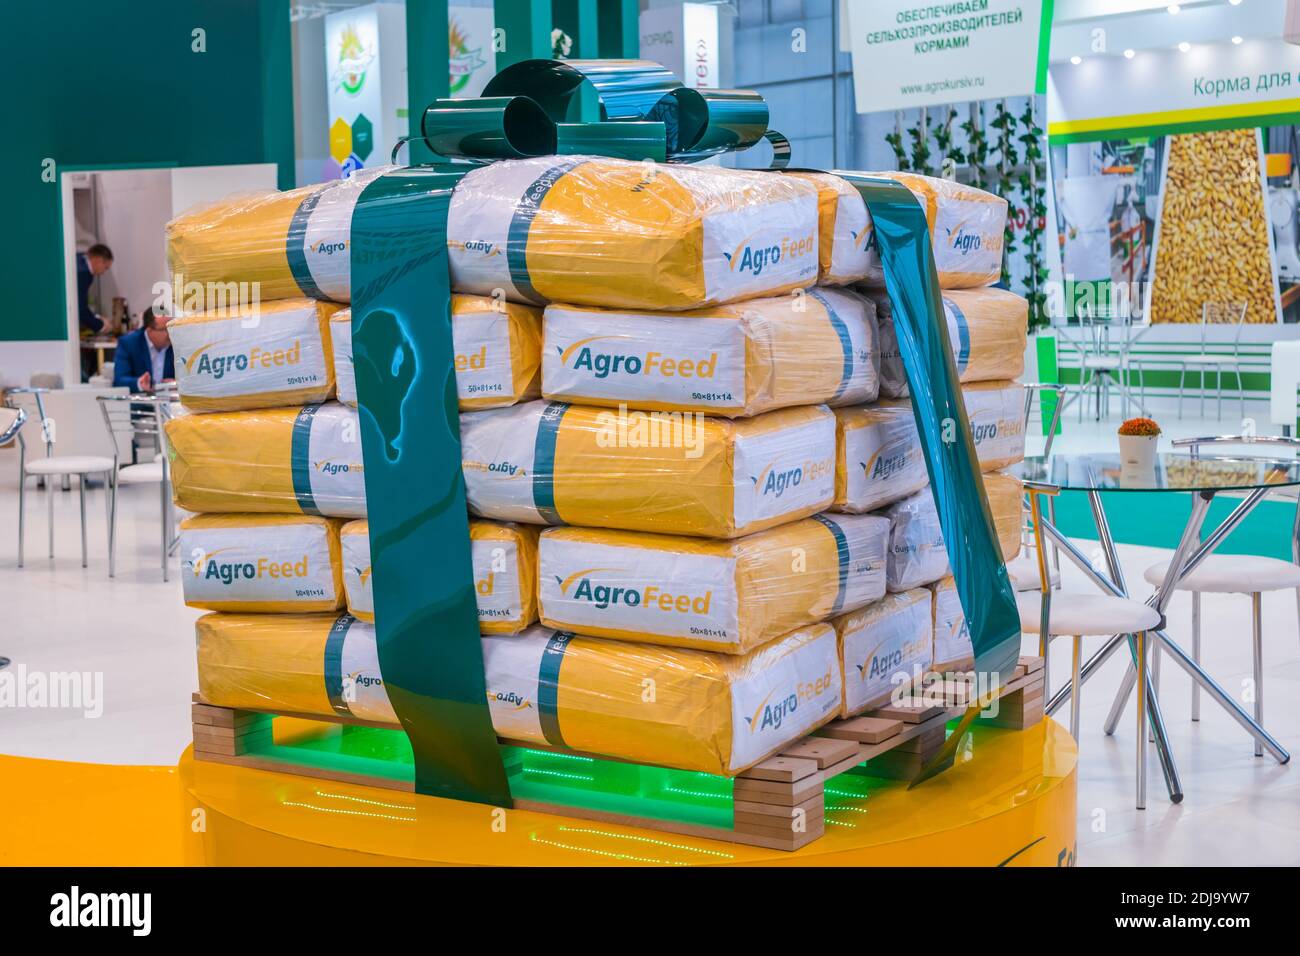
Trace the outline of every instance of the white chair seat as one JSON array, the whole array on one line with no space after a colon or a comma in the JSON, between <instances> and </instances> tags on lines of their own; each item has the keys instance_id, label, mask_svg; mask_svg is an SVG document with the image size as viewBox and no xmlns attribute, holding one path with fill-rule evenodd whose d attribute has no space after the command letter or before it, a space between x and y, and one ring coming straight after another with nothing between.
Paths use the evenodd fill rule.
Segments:
<instances>
[{"instance_id":1,"label":"white chair seat","mask_svg":"<svg viewBox=\"0 0 1300 956\"><path fill-rule=\"evenodd\" d=\"M1189 354L1180 356L1173 360L1181 364L1194 365L1215 365L1236 364L1235 356L1227 355L1201 354Z\"/></svg>"},{"instance_id":2,"label":"white chair seat","mask_svg":"<svg viewBox=\"0 0 1300 956\"><path fill-rule=\"evenodd\" d=\"M1139 602L1101 594L1052 593L1050 607L1050 634L1055 636L1066 635L1088 636L1133 633L1149 630L1159 625L1160 615L1155 609ZM1023 633L1039 634L1041 608L1041 594L1036 592L1021 592L1016 598Z\"/></svg>"},{"instance_id":3,"label":"white chair seat","mask_svg":"<svg viewBox=\"0 0 1300 956\"><path fill-rule=\"evenodd\" d=\"M54 456L25 462L25 473L38 475L87 474L112 471L114 464L112 458L95 456Z\"/></svg>"},{"instance_id":4,"label":"white chair seat","mask_svg":"<svg viewBox=\"0 0 1300 956\"><path fill-rule=\"evenodd\" d=\"M1300 588L1300 567L1290 562L1275 558L1246 555L1225 555L1211 554L1175 587L1180 591L1215 593L1252 593ZM1167 573L1168 561L1150 566L1144 573L1145 580L1154 586L1162 584Z\"/></svg>"},{"instance_id":5,"label":"white chair seat","mask_svg":"<svg viewBox=\"0 0 1300 956\"><path fill-rule=\"evenodd\" d=\"M1014 590L1018 592L1025 591L1041 591L1041 579L1036 559L1022 555L1007 563L1007 571ZM1050 569L1049 573L1051 588L1059 588L1060 580L1059 572L1054 569Z\"/></svg>"},{"instance_id":6,"label":"white chair seat","mask_svg":"<svg viewBox=\"0 0 1300 956\"><path fill-rule=\"evenodd\" d=\"M163 481L163 466L160 460L146 463L124 466L118 471L118 480L120 484L143 483L157 483Z\"/></svg>"},{"instance_id":7,"label":"white chair seat","mask_svg":"<svg viewBox=\"0 0 1300 956\"><path fill-rule=\"evenodd\" d=\"M1088 356L1083 359L1082 363L1082 367L1089 369L1106 370L1118 370L1121 366L1121 359L1117 356Z\"/></svg>"},{"instance_id":8,"label":"white chair seat","mask_svg":"<svg viewBox=\"0 0 1300 956\"><path fill-rule=\"evenodd\" d=\"M153 457L155 458L151 459L155 462L162 462L162 453L160 452Z\"/></svg>"}]
</instances>

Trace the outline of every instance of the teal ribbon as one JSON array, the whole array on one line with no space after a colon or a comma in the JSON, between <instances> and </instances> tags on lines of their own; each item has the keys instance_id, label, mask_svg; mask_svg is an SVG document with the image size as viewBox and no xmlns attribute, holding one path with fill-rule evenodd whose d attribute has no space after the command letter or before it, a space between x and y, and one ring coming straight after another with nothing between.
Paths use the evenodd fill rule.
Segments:
<instances>
[{"instance_id":1,"label":"teal ribbon","mask_svg":"<svg viewBox=\"0 0 1300 956\"><path fill-rule=\"evenodd\" d=\"M1009 680L1019 658L1020 628L1014 593L1008 578L985 490L959 383L959 376L949 338L929 231L924 212L912 193L899 183L854 173L838 172L861 193L872 220L922 448L958 594L969 626L977 672L998 674L1003 682Z\"/></svg>"},{"instance_id":2,"label":"teal ribbon","mask_svg":"<svg viewBox=\"0 0 1300 956\"><path fill-rule=\"evenodd\" d=\"M466 170L435 166L399 170L374 179L359 196L351 224L352 337L365 475L379 664L390 702L412 745L416 792L510 807L510 792L488 706L471 559L454 364L446 225L452 190Z\"/></svg>"}]
</instances>

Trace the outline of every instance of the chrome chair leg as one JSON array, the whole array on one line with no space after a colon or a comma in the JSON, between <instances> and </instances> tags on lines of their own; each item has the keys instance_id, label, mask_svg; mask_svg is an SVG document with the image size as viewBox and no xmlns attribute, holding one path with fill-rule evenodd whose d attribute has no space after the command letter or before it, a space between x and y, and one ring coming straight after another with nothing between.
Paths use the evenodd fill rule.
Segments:
<instances>
[{"instance_id":1,"label":"chrome chair leg","mask_svg":"<svg viewBox=\"0 0 1300 956\"><path fill-rule=\"evenodd\" d=\"M1147 734L1146 651L1148 636L1145 631L1134 635L1136 674L1136 745L1137 749L1136 766L1136 809L1146 809L1147 759Z\"/></svg>"},{"instance_id":2,"label":"chrome chair leg","mask_svg":"<svg viewBox=\"0 0 1300 956\"><path fill-rule=\"evenodd\" d=\"M81 564L83 568L87 567L86 503L85 500L85 484L86 476L83 474L79 476L78 486L81 528Z\"/></svg>"},{"instance_id":3,"label":"chrome chair leg","mask_svg":"<svg viewBox=\"0 0 1300 956\"><path fill-rule=\"evenodd\" d=\"M116 473L109 478L109 578L115 577L115 555L116 533L117 501L118 484Z\"/></svg>"},{"instance_id":4,"label":"chrome chair leg","mask_svg":"<svg viewBox=\"0 0 1300 956\"><path fill-rule=\"evenodd\" d=\"M161 557L163 582L168 582L168 562L170 539L170 534L168 508L169 502L166 483L159 482L160 493Z\"/></svg>"},{"instance_id":5,"label":"chrome chair leg","mask_svg":"<svg viewBox=\"0 0 1300 956\"><path fill-rule=\"evenodd\" d=\"M1153 643L1150 649L1150 661L1149 668L1152 686L1151 688L1153 695L1158 697L1160 680L1160 652L1158 644ZM1153 729L1149 737L1149 741L1154 743L1155 739Z\"/></svg>"},{"instance_id":6,"label":"chrome chair leg","mask_svg":"<svg viewBox=\"0 0 1300 956\"><path fill-rule=\"evenodd\" d=\"M25 510L25 494L26 476L20 473L18 508L19 512L18 521L18 568L24 567ZM1300 591L1297 592L1298 606L1300 608Z\"/></svg>"},{"instance_id":7,"label":"chrome chair leg","mask_svg":"<svg viewBox=\"0 0 1300 956\"><path fill-rule=\"evenodd\" d=\"M1262 725L1263 721L1262 662L1262 594L1254 591L1251 595L1252 607L1253 666L1254 694L1254 716L1256 723ZM1263 747L1257 738L1254 749L1256 757L1263 757Z\"/></svg>"},{"instance_id":8,"label":"chrome chair leg","mask_svg":"<svg viewBox=\"0 0 1300 956\"><path fill-rule=\"evenodd\" d=\"M1071 680L1071 696L1070 727L1071 735L1078 745L1080 727L1080 694L1082 655L1082 647L1081 636L1075 635L1073 639Z\"/></svg>"},{"instance_id":9,"label":"chrome chair leg","mask_svg":"<svg viewBox=\"0 0 1300 956\"><path fill-rule=\"evenodd\" d=\"M1224 368L1219 365L1216 370L1217 400L1217 420L1222 421L1223 385L1222 380Z\"/></svg>"},{"instance_id":10,"label":"chrome chair leg","mask_svg":"<svg viewBox=\"0 0 1300 956\"><path fill-rule=\"evenodd\" d=\"M53 476L48 476L45 485L46 490L48 517L48 542L49 558L54 559L54 485Z\"/></svg>"},{"instance_id":11,"label":"chrome chair leg","mask_svg":"<svg viewBox=\"0 0 1300 956\"><path fill-rule=\"evenodd\" d=\"M1180 368L1180 382L1178 400L1178 419L1183 420L1183 404L1187 371L1187 367L1184 362Z\"/></svg>"},{"instance_id":12,"label":"chrome chair leg","mask_svg":"<svg viewBox=\"0 0 1300 956\"><path fill-rule=\"evenodd\" d=\"M1192 607L1191 625L1192 631L1192 659L1199 667L1201 660L1200 593L1193 591L1191 595ZM1200 688L1198 683L1193 680L1191 690L1191 721L1200 721ZM1300 591L1297 591L1298 599L1300 599Z\"/></svg>"}]
</instances>

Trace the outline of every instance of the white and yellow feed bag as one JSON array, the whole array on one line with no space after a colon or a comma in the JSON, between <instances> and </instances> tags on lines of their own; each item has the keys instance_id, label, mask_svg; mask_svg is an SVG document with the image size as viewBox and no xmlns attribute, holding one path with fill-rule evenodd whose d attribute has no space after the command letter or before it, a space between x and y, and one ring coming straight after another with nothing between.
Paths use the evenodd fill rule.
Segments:
<instances>
[{"instance_id":1,"label":"white and yellow feed bag","mask_svg":"<svg viewBox=\"0 0 1300 956\"><path fill-rule=\"evenodd\" d=\"M931 591L926 588L917 588L899 593L892 593L860 610L836 618L833 622L839 638L839 651L844 683L841 716L847 717L888 704L896 688L915 686L931 666L933 649Z\"/></svg>"},{"instance_id":2,"label":"white and yellow feed bag","mask_svg":"<svg viewBox=\"0 0 1300 956\"><path fill-rule=\"evenodd\" d=\"M873 405L835 409L837 422L836 511L859 513L875 510L928 486L928 473L910 401L879 401Z\"/></svg>"},{"instance_id":3,"label":"white and yellow feed bag","mask_svg":"<svg viewBox=\"0 0 1300 956\"><path fill-rule=\"evenodd\" d=\"M938 515L931 492L928 488L890 506L884 512L892 521L887 557L887 587L892 592L905 591L937 581L950 573L949 560ZM1019 551L1022 519L1022 485L1019 479L1006 474L992 473L982 476L1003 560Z\"/></svg>"},{"instance_id":4,"label":"white and yellow feed bag","mask_svg":"<svg viewBox=\"0 0 1300 956\"><path fill-rule=\"evenodd\" d=\"M538 524L562 524L709 537L730 538L812 515L830 506L834 495L835 417L825 406L784 409L737 421L681 412L630 412L540 401L504 408L462 414L460 428L466 491L471 512L481 517Z\"/></svg>"},{"instance_id":5,"label":"white and yellow feed bag","mask_svg":"<svg viewBox=\"0 0 1300 956\"><path fill-rule=\"evenodd\" d=\"M879 270L880 264L875 248L872 222L861 193L850 183L838 175L819 172L792 172L787 175L807 180L817 187L819 198L819 282L823 284L840 285L858 281Z\"/></svg>"},{"instance_id":6,"label":"white and yellow feed bag","mask_svg":"<svg viewBox=\"0 0 1300 956\"><path fill-rule=\"evenodd\" d=\"M243 193L189 209L166 225L167 260L176 286L182 290L203 288L205 297L211 297L209 290L234 288L237 293L255 286L262 301L302 296L344 302L350 301L350 259L351 221L357 199L369 182L392 167L380 167L358 171L348 178L282 192ZM190 293L182 291L188 304Z\"/></svg>"},{"instance_id":7,"label":"white and yellow feed bag","mask_svg":"<svg viewBox=\"0 0 1300 956\"><path fill-rule=\"evenodd\" d=\"M970 669L974 666L974 653L969 630L954 579L950 575L929 587L933 593L934 659L934 670L941 671Z\"/></svg>"},{"instance_id":8,"label":"white and yellow feed bag","mask_svg":"<svg viewBox=\"0 0 1300 956\"><path fill-rule=\"evenodd\" d=\"M1025 387L1018 382L985 382L962 386L961 392L971 429L974 446L982 471L987 472L1001 469L1023 460L1025 448Z\"/></svg>"},{"instance_id":9,"label":"white and yellow feed bag","mask_svg":"<svg viewBox=\"0 0 1300 956\"><path fill-rule=\"evenodd\" d=\"M555 746L643 763L731 776L762 760L835 717L840 707L841 683L834 628L824 624L797 630L742 657L580 637L538 626L512 636L482 637L488 706L497 735L517 742ZM216 706L355 718L398 726L379 665L374 627L349 616L208 614L196 624L200 698Z\"/></svg>"},{"instance_id":10,"label":"white and yellow feed bag","mask_svg":"<svg viewBox=\"0 0 1300 956\"><path fill-rule=\"evenodd\" d=\"M539 529L532 526L476 520L469 523L473 575L480 630L484 633L515 634L537 620L537 553ZM349 613L361 620L374 621L374 605L371 554L367 520L357 520L345 524L341 531L343 581Z\"/></svg>"},{"instance_id":11,"label":"white and yellow feed bag","mask_svg":"<svg viewBox=\"0 0 1300 956\"><path fill-rule=\"evenodd\" d=\"M885 549L889 531L889 520L879 516L816 516L729 541L708 541L688 537L580 528L553 528L542 533L538 570L542 622L548 626L595 636L741 654L799 626L859 607L885 594Z\"/></svg>"},{"instance_id":12,"label":"white and yellow feed bag","mask_svg":"<svg viewBox=\"0 0 1300 956\"><path fill-rule=\"evenodd\" d=\"M535 303L562 302L611 308L680 310L761 296L814 285L818 274L818 196L811 184L766 172L699 165L653 165L616 159L550 156L492 163L469 172L456 187L448 218L449 259L454 290L488 296L500 289L512 300Z\"/></svg>"},{"instance_id":13,"label":"white and yellow feed bag","mask_svg":"<svg viewBox=\"0 0 1300 956\"><path fill-rule=\"evenodd\" d=\"M168 421L166 431L175 503L185 510L201 513L246 512L321 515L331 517L361 517L365 515L364 465L357 411L334 402L297 408L281 408L181 416Z\"/></svg>"},{"instance_id":14,"label":"white and yellow feed bag","mask_svg":"<svg viewBox=\"0 0 1300 956\"><path fill-rule=\"evenodd\" d=\"M854 405L875 400L879 386L873 302L853 292L817 287L795 295L766 298L679 313L619 311L560 305L546 307L542 364L542 392L546 398L583 404L669 411L699 411L727 417L752 415L777 408L809 404Z\"/></svg>"},{"instance_id":15,"label":"white and yellow feed bag","mask_svg":"<svg viewBox=\"0 0 1300 956\"><path fill-rule=\"evenodd\" d=\"M188 606L209 610L253 612L298 613L336 610L343 606L344 592L340 569L340 522L310 515L212 514L187 517L179 526L179 548L184 599Z\"/></svg>"},{"instance_id":16,"label":"white and yellow feed bag","mask_svg":"<svg viewBox=\"0 0 1300 956\"><path fill-rule=\"evenodd\" d=\"M960 380L964 383L1016 379L1023 375L1029 306L1023 297L1002 289L985 288L966 290L944 290L942 300L950 342ZM888 398L906 397L909 392L889 298L882 291L872 294L877 308L880 350L881 395Z\"/></svg>"},{"instance_id":17,"label":"white and yellow feed bag","mask_svg":"<svg viewBox=\"0 0 1300 956\"><path fill-rule=\"evenodd\" d=\"M991 193L950 180L907 172L885 171L865 174L894 180L909 188L925 212L941 289L962 289L989 286L1001 278L1004 238L1008 209L1007 201ZM878 256L873 256L872 266L867 276L869 284L884 285L884 274Z\"/></svg>"},{"instance_id":18,"label":"white and yellow feed bag","mask_svg":"<svg viewBox=\"0 0 1300 956\"><path fill-rule=\"evenodd\" d=\"M173 317L167 327L174 351L177 386L181 402L190 411L204 412L305 405L322 402L333 396L335 379L330 338L330 318L340 307L332 303L297 298Z\"/></svg>"},{"instance_id":19,"label":"white and yellow feed bag","mask_svg":"<svg viewBox=\"0 0 1300 956\"><path fill-rule=\"evenodd\" d=\"M541 311L532 307L478 296L452 295L452 331L457 390L460 410L468 410L504 406L536 398L540 393ZM353 407L358 405L352 347L351 310L347 309L334 314L330 324L339 401Z\"/></svg>"}]
</instances>

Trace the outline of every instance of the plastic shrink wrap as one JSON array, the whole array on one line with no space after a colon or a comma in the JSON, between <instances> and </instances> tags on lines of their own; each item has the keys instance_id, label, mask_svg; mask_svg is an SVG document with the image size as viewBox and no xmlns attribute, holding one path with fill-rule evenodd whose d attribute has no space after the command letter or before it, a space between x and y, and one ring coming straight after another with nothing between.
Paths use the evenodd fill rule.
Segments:
<instances>
[{"instance_id":1,"label":"plastic shrink wrap","mask_svg":"<svg viewBox=\"0 0 1300 956\"><path fill-rule=\"evenodd\" d=\"M981 470L987 472L1001 469L1023 460L1025 447L1025 387L1017 382L986 382L964 385L961 390Z\"/></svg>"},{"instance_id":2,"label":"plastic shrink wrap","mask_svg":"<svg viewBox=\"0 0 1300 956\"><path fill-rule=\"evenodd\" d=\"M256 285L262 301L305 296L347 303L350 297L350 232L353 209L365 186L389 167L358 171L348 178L286 191L242 194L190 209L167 224L165 232L169 268L182 290L196 283L207 289ZM203 305L191 306L185 292L182 307L203 309Z\"/></svg>"},{"instance_id":3,"label":"plastic shrink wrap","mask_svg":"<svg viewBox=\"0 0 1300 956\"><path fill-rule=\"evenodd\" d=\"M167 323L173 347L180 401L188 410L200 412L225 411L319 403L333 396L335 383L330 341L330 318L340 307L332 303L298 298L191 314L183 314Z\"/></svg>"},{"instance_id":4,"label":"plastic shrink wrap","mask_svg":"<svg viewBox=\"0 0 1300 956\"><path fill-rule=\"evenodd\" d=\"M894 690L900 686L912 686L915 679L929 670L932 660L932 597L930 589L918 588L898 593L893 593L858 611L838 617L833 622L839 638L839 650L844 686L841 716L847 717L889 703Z\"/></svg>"},{"instance_id":5,"label":"plastic shrink wrap","mask_svg":"<svg viewBox=\"0 0 1300 956\"><path fill-rule=\"evenodd\" d=\"M230 514L226 515L195 515L182 521L178 530L184 600L189 606L209 610L253 612L312 612L336 610L342 606L344 594L340 572L339 521L302 515Z\"/></svg>"},{"instance_id":6,"label":"plastic shrink wrap","mask_svg":"<svg viewBox=\"0 0 1300 956\"><path fill-rule=\"evenodd\" d=\"M819 199L819 283L839 286L861 280L874 272L878 274L881 267L875 248L872 223L862 196L854 186L841 177L830 173L812 172L790 172L791 176L805 180L817 187Z\"/></svg>"},{"instance_id":7,"label":"plastic shrink wrap","mask_svg":"<svg viewBox=\"0 0 1300 956\"><path fill-rule=\"evenodd\" d=\"M355 411L334 402L300 408L283 408L181 416L168 421L166 431L175 503L188 511L208 513L248 512L360 517L366 515L361 438Z\"/></svg>"},{"instance_id":8,"label":"plastic shrink wrap","mask_svg":"<svg viewBox=\"0 0 1300 956\"><path fill-rule=\"evenodd\" d=\"M516 634L537 620L537 554L539 527L473 519L470 523L471 557L480 631L484 633ZM343 570L342 575L349 613L361 620L371 622L375 619L368 521L359 520L346 523L341 530Z\"/></svg>"},{"instance_id":9,"label":"plastic shrink wrap","mask_svg":"<svg viewBox=\"0 0 1300 956\"><path fill-rule=\"evenodd\" d=\"M949 575L930 586L934 596L933 607L934 641L934 667L935 671L966 670L974 667L974 653L969 631L954 579Z\"/></svg>"},{"instance_id":10,"label":"plastic shrink wrap","mask_svg":"<svg viewBox=\"0 0 1300 956\"><path fill-rule=\"evenodd\" d=\"M988 192L950 180L925 176L910 172L884 171L864 174L870 176L895 180L909 189L925 211L940 285L944 289L964 289L991 285L1001 277L1004 234L1008 210L1007 201ZM884 275L878 256L874 256L866 282L883 287Z\"/></svg>"},{"instance_id":11,"label":"plastic shrink wrap","mask_svg":"<svg viewBox=\"0 0 1300 956\"><path fill-rule=\"evenodd\" d=\"M964 383L1016 379L1023 375L1029 306L1024 298L1003 289L986 288L967 290L945 290L942 297L949 337L960 380ZM880 350L880 394L888 399L908 396L907 378L900 353L889 298L881 291L871 294L877 308Z\"/></svg>"},{"instance_id":12,"label":"plastic shrink wrap","mask_svg":"<svg viewBox=\"0 0 1300 956\"><path fill-rule=\"evenodd\" d=\"M679 412L629 412L535 401L503 409L465 413L461 417L462 456L469 507L473 514L498 520L574 525L729 538L818 513L830 505L834 494L835 418L829 408L818 406L779 410L737 421Z\"/></svg>"},{"instance_id":13,"label":"plastic shrink wrap","mask_svg":"<svg viewBox=\"0 0 1300 956\"><path fill-rule=\"evenodd\" d=\"M950 573L948 555L933 498L928 488L890 506L884 511L892 523L887 554L887 585L890 592L905 591L935 582ZM1022 486L1020 480L1010 475L991 473L983 476L985 489L1004 560L1019 551L1022 519Z\"/></svg>"},{"instance_id":14,"label":"plastic shrink wrap","mask_svg":"<svg viewBox=\"0 0 1300 956\"><path fill-rule=\"evenodd\" d=\"M523 743L560 746L579 751L686 770L733 775L760 761L834 717L840 708L841 684L834 628L824 624L798 630L741 657L579 637L536 626L516 636L484 636L483 653L489 709L498 736ZM380 673L373 626L344 615L245 615L209 614L196 623L200 697L217 706L328 716L339 715L397 726ZM647 698L647 682L652 681L656 693Z\"/></svg>"},{"instance_id":15,"label":"plastic shrink wrap","mask_svg":"<svg viewBox=\"0 0 1300 956\"><path fill-rule=\"evenodd\" d=\"M637 409L699 411L721 416L747 416L778 408L815 403L854 405L875 400L880 386L873 303L847 290L820 288L795 296L772 297L678 313L618 311L560 305L548 306L545 312L542 387L545 398L612 407L623 403Z\"/></svg>"},{"instance_id":16,"label":"plastic shrink wrap","mask_svg":"<svg viewBox=\"0 0 1300 956\"><path fill-rule=\"evenodd\" d=\"M928 473L910 401L884 401L868 406L835 409L837 424L837 449L835 511L859 513L875 510L928 486Z\"/></svg>"},{"instance_id":17,"label":"plastic shrink wrap","mask_svg":"<svg viewBox=\"0 0 1300 956\"><path fill-rule=\"evenodd\" d=\"M655 165L612 159L550 156L492 163L468 173L456 188L448 218L449 259L454 290L486 295L503 288L509 299L537 304L560 302L613 308L679 310L767 295L814 284L818 274L817 190L808 183L768 173L711 166Z\"/></svg>"},{"instance_id":18,"label":"plastic shrink wrap","mask_svg":"<svg viewBox=\"0 0 1300 956\"><path fill-rule=\"evenodd\" d=\"M469 410L505 406L536 398L540 393L541 312L533 307L476 296L452 295L452 330L457 389L460 410ZM351 309L345 309L333 315L330 326L339 401L352 407L358 405L352 349Z\"/></svg>"},{"instance_id":19,"label":"plastic shrink wrap","mask_svg":"<svg viewBox=\"0 0 1300 956\"><path fill-rule=\"evenodd\" d=\"M469 172L454 190L447 223L451 277L455 291L488 295L501 288L511 300L539 304L554 301L627 308L684 309L814 285L818 272L817 189L791 177L711 166L659 165L595 157L548 156L492 163ZM350 296L350 222L357 199L370 180L387 170L381 166L335 182L278 193L239 196L187 212L167 225L168 264L189 283L259 282L263 300L304 295L347 302Z\"/></svg>"},{"instance_id":20,"label":"plastic shrink wrap","mask_svg":"<svg viewBox=\"0 0 1300 956\"><path fill-rule=\"evenodd\" d=\"M741 654L795 628L863 605L885 594L885 549L890 523L880 516L818 516L729 541L708 541L678 536L577 528L550 529L542 534L538 571L543 624L588 635Z\"/></svg>"}]
</instances>

